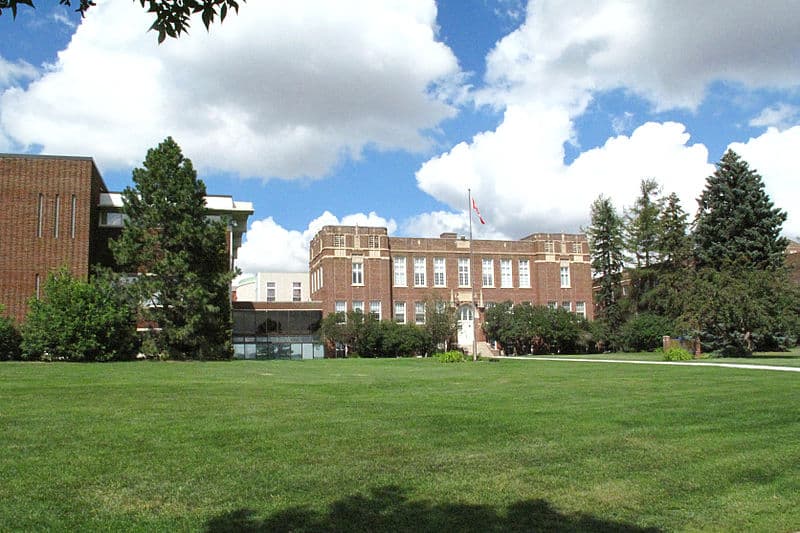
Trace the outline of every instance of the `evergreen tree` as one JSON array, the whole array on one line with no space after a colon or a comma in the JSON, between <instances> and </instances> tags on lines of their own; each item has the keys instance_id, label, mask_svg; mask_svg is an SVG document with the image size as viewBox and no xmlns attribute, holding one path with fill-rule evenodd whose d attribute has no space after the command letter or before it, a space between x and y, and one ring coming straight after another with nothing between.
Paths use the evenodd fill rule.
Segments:
<instances>
[{"instance_id":1,"label":"evergreen tree","mask_svg":"<svg viewBox=\"0 0 800 533\"><path fill-rule=\"evenodd\" d=\"M154 339L155 355L177 358L211 359L232 357L231 342L230 283L232 277L225 237L225 221L211 221L206 217L205 202L206 189L203 181L199 180L190 160L184 157L177 143L170 137L148 152L142 167L133 171L134 188L127 187L123 193L124 212L128 219L120 237L111 244L115 259L121 268L130 273L139 273L133 286L143 304L140 310L142 320L156 323L162 330Z\"/></svg>"},{"instance_id":2,"label":"evergreen tree","mask_svg":"<svg viewBox=\"0 0 800 533\"><path fill-rule=\"evenodd\" d=\"M665 267L672 267L683 264L691 257L691 239L688 233L688 214L682 209L677 194L673 192L665 199L662 211L659 218L660 231L658 236L656 248Z\"/></svg>"},{"instance_id":3,"label":"evergreen tree","mask_svg":"<svg viewBox=\"0 0 800 533\"><path fill-rule=\"evenodd\" d=\"M591 205L591 226L586 230L592 255L591 264L598 286L595 292L595 301L598 307L596 317L607 325L612 345L614 335L622 320L622 314L619 302L621 290L621 275L623 266L624 250L623 225L622 219L617 213L610 199L600 196Z\"/></svg>"},{"instance_id":4,"label":"evergreen tree","mask_svg":"<svg viewBox=\"0 0 800 533\"><path fill-rule=\"evenodd\" d=\"M637 267L646 268L656 261L658 256L658 241L660 233L660 220L661 206L656 197L660 191L660 187L654 179L642 179L640 185L640 195L636 200L633 207L625 212L625 233L627 249L633 254Z\"/></svg>"},{"instance_id":5,"label":"evergreen tree","mask_svg":"<svg viewBox=\"0 0 800 533\"><path fill-rule=\"evenodd\" d=\"M695 220L694 239L694 253L698 267L710 267L718 269L732 266L761 269L775 269L783 266L785 249L788 241L780 235L782 225L786 218L786 213L775 207L765 191L761 176L734 152L729 149L717 165L717 170L707 178L706 187L698 201L699 209Z\"/></svg>"}]
</instances>

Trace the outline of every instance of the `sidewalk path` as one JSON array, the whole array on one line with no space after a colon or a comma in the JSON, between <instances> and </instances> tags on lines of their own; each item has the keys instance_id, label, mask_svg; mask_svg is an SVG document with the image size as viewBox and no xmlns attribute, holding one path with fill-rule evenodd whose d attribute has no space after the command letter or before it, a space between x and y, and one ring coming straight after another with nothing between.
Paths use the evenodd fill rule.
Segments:
<instances>
[{"instance_id":1,"label":"sidewalk path","mask_svg":"<svg viewBox=\"0 0 800 533\"><path fill-rule=\"evenodd\" d=\"M800 367L774 366L770 365L748 364L724 363L694 362L649 361L631 360L598 359L576 358L537 357L519 356L493 356L493 358L515 360L561 361L574 362L607 363L639 364L648 365L696 366L732 368L754 370L765 370L791 372L800 372Z\"/></svg>"}]
</instances>

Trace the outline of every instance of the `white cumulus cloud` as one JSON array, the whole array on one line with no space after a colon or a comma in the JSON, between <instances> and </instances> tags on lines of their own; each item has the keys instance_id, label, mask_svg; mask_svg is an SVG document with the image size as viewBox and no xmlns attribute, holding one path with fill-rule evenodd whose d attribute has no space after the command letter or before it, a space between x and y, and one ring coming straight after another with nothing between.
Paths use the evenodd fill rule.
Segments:
<instances>
[{"instance_id":1,"label":"white cumulus cloud","mask_svg":"<svg viewBox=\"0 0 800 533\"><path fill-rule=\"evenodd\" d=\"M22 145L41 145L47 153L85 154L87 147L105 168L129 167L141 159L146 150L171 134L200 168L263 177L321 177L345 157L358 158L366 145L388 150L423 150L431 144L425 133L456 111L446 99L462 75L452 51L436 39L436 7L433 0L337 0L301 0L290 2L260 0L243 4L238 15L232 15L206 33L197 21L191 35L157 45L154 34L146 31L152 17L132 2L99 2L78 28L68 46L34 84L5 91L0 100L3 131Z\"/></svg>"},{"instance_id":2,"label":"white cumulus cloud","mask_svg":"<svg viewBox=\"0 0 800 533\"><path fill-rule=\"evenodd\" d=\"M272 217L251 222L242 245L238 251L237 265L244 273L271 272L303 272L308 270L309 254L309 242L318 231L327 225L350 225L386 227L390 235L396 231L397 225L393 219L387 220L374 212L349 214L340 219L330 212L326 211L318 217L312 220L304 231L289 230L276 223Z\"/></svg>"},{"instance_id":3,"label":"white cumulus cloud","mask_svg":"<svg viewBox=\"0 0 800 533\"><path fill-rule=\"evenodd\" d=\"M762 176L766 191L776 206L788 212L788 217L784 227L784 234L793 239L800 239L800 213L796 212L795 205L800 194L800 163L794 155L800 145L800 125L782 131L775 128L769 128L765 133L746 142L731 143L730 147L749 163L751 169L755 169Z\"/></svg>"}]
</instances>

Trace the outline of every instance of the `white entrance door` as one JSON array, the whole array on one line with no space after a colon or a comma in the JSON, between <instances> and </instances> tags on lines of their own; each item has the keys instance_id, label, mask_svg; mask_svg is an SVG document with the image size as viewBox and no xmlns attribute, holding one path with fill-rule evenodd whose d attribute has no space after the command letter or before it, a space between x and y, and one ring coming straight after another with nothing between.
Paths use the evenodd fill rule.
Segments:
<instances>
[{"instance_id":1,"label":"white entrance door","mask_svg":"<svg viewBox=\"0 0 800 533\"><path fill-rule=\"evenodd\" d=\"M473 309L471 305L461 305L458 310L458 343L461 348L471 349L474 338L474 332Z\"/></svg>"}]
</instances>

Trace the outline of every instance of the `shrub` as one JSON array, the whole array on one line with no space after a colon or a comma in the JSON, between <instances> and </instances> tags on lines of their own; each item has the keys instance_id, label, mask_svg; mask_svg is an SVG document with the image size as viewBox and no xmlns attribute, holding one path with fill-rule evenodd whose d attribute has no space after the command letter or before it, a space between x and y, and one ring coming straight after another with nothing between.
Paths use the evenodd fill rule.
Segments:
<instances>
[{"instance_id":1,"label":"shrub","mask_svg":"<svg viewBox=\"0 0 800 533\"><path fill-rule=\"evenodd\" d=\"M693 359L693 355L685 349L677 347L672 347L665 351L663 357L665 361L687 361Z\"/></svg>"},{"instance_id":2,"label":"shrub","mask_svg":"<svg viewBox=\"0 0 800 533\"><path fill-rule=\"evenodd\" d=\"M435 354L435 358L440 362L444 363L463 362L467 359L463 352L456 350L446 352L440 353Z\"/></svg>"},{"instance_id":3,"label":"shrub","mask_svg":"<svg viewBox=\"0 0 800 533\"><path fill-rule=\"evenodd\" d=\"M87 282L73 278L65 268L47 277L41 299L31 299L30 310L22 331L22 356L26 359L81 361L102 361L131 358L135 353L136 343L135 318L132 306L124 297L125 291L106 278L99 277Z\"/></svg>"},{"instance_id":4,"label":"shrub","mask_svg":"<svg viewBox=\"0 0 800 533\"><path fill-rule=\"evenodd\" d=\"M620 333L620 339L624 351L636 352L641 351L652 351L662 345L662 336L671 334L674 327L672 320L666 317L649 313L640 313L627 321L622 327Z\"/></svg>"},{"instance_id":5,"label":"shrub","mask_svg":"<svg viewBox=\"0 0 800 533\"><path fill-rule=\"evenodd\" d=\"M0 360L9 360L18 359L20 352L20 346L21 338L19 333L16 329L11 319L0 315ZM3 313L3 307L0 305L0 313Z\"/></svg>"}]
</instances>

